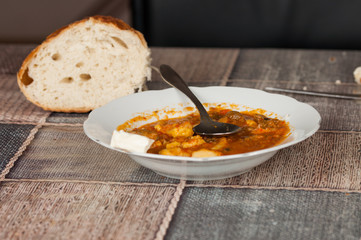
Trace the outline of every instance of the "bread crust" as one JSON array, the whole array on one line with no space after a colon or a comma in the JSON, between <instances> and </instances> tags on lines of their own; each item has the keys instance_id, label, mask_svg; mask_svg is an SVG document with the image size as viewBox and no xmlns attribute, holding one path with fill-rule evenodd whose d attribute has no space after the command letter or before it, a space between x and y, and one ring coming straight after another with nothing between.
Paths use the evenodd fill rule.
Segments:
<instances>
[{"instance_id":1,"label":"bread crust","mask_svg":"<svg viewBox=\"0 0 361 240\"><path fill-rule=\"evenodd\" d=\"M46 38L43 42L30 52L23 62L17 74L17 82L19 87L21 91L28 100L38 106L47 111L62 112L68 112L85 113L94 109L90 107L78 108L73 108L69 109L65 108L56 108L44 106L30 97L27 93L25 89L25 85L23 84L23 80L26 74L26 70L27 70L32 58L36 55L39 50L48 44L54 39L58 37L61 33L77 25L82 24L87 21L90 20L113 26L121 30L126 30L130 31L138 37L145 48L148 48L147 43L142 33L134 29L127 24L123 21L119 19L110 16L94 15L96 16L91 16L78 21L76 21L63 27L58 29L46 37Z\"/></svg>"}]
</instances>

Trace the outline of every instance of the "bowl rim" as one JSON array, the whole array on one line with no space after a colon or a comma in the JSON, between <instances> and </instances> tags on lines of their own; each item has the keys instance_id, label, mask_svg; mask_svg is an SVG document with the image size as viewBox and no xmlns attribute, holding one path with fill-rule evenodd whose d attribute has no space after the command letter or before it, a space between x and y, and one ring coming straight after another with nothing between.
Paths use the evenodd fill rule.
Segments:
<instances>
[{"instance_id":1,"label":"bowl rim","mask_svg":"<svg viewBox=\"0 0 361 240\"><path fill-rule=\"evenodd\" d=\"M312 106L306 103L297 100L291 97L285 95L274 93L270 93L259 89L239 87L229 86L216 86L198 87L190 86L191 89L209 89L214 88L247 90L260 92L260 93L271 96L282 97L290 101L294 101L298 104L305 105L313 110L319 120L315 124L314 128L306 134L301 137L285 143L280 143L272 147L254 151L244 153L229 155L225 155L213 157L199 158L194 157L172 156L158 154L148 153L141 153L131 152L125 151L121 149L111 147L110 145L103 142L99 140L94 137L87 131L87 127L89 122L96 113L102 109L108 107L115 102L120 101L120 99L124 99L129 96L133 96L137 94L155 94L160 93L165 91L169 91L174 88L169 88L158 90L149 90L141 92L136 93L115 99L108 103L100 107L95 109L89 113L88 118L84 121L83 125L83 129L86 135L92 140L105 147L131 156L173 162L177 161L196 162L214 162L231 160L236 159L242 159L246 160L251 157L254 157L258 155L262 155L276 151L296 144L308 138L314 134L319 130L321 121L321 117L318 111Z\"/></svg>"}]
</instances>

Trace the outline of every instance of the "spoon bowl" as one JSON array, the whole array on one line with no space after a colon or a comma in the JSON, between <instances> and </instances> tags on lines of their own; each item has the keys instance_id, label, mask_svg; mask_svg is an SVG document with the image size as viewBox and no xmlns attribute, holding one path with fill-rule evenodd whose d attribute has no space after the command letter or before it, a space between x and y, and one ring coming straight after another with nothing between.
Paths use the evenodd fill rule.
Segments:
<instances>
[{"instance_id":1,"label":"spoon bowl","mask_svg":"<svg viewBox=\"0 0 361 240\"><path fill-rule=\"evenodd\" d=\"M235 133L239 131L240 131L240 127L237 126L232 124L217 122L215 121L209 122L201 121L200 124L197 125L193 127L193 131L198 134L201 135L226 135Z\"/></svg>"},{"instance_id":2,"label":"spoon bowl","mask_svg":"<svg viewBox=\"0 0 361 240\"><path fill-rule=\"evenodd\" d=\"M198 110L200 114L200 124L196 125L193 129L194 132L199 135L227 135L232 134L241 130L240 127L232 124L226 123L217 122L211 119L211 118L202 104L189 88L182 78L169 66L164 64L159 67L159 72L163 80L172 86L179 90L189 98L194 104Z\"/></svg>"}]
</instances>

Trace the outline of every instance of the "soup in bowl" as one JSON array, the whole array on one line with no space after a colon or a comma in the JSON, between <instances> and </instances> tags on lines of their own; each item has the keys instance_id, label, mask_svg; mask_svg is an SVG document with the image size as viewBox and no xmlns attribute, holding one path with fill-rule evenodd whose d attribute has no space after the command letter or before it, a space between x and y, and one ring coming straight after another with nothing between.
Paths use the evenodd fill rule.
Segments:
<instances>
[{"instance_id":1,"label":"soup in bowl","mask_svg":"<svg viewBox=\"0 0 361 240\"><path fill-rule=\"evenodd\" d=\"M87 136L96 142L106 147L127 155L140 164L164 176L180 179L199 180L220 179L238 175L248 171L269 159L279 150L300 142L311 136L318 130L321 118L318 112L311 106L289 97L277 94L271 94L260 90L234 87L191 87L192 91L196 94L215 120L227 122L241 126L241 132L229 136L211 137L201 137L192 133L192 126L197 123L199 117L193 105L184 95L174 88L162 90L141 92L117 99L91 112L88 118L84 123L84 130ZM112 133L116 130L123 130L130 133L144 136L154 141L146 152L133 152L111 146Z\"/></svg>"}]
</instances>

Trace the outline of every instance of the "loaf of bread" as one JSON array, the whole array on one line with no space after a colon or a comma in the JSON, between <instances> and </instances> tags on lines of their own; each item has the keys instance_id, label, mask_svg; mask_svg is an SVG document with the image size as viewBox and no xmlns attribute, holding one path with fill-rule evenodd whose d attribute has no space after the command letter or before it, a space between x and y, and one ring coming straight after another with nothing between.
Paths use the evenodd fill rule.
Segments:
<instances>
[{"instance_id":1,"label":"loaf of bread","mask_svg":"<svg viewBox=\"0 0 361 240\"><path fill-rule=\"evenodd\" d=\"M41 107L45 110L61 112L87 112L103 105L116 98L130 94L141 90L146 80L150 80L151 73L150 60L150 51L142 34L132 28L121 20L105 16L94 16L73 23L56 31L47 37L45 41L31 52L24 61L17 75L18 84L21 90L28 100Z\"/></svg>"}]
</instances>

